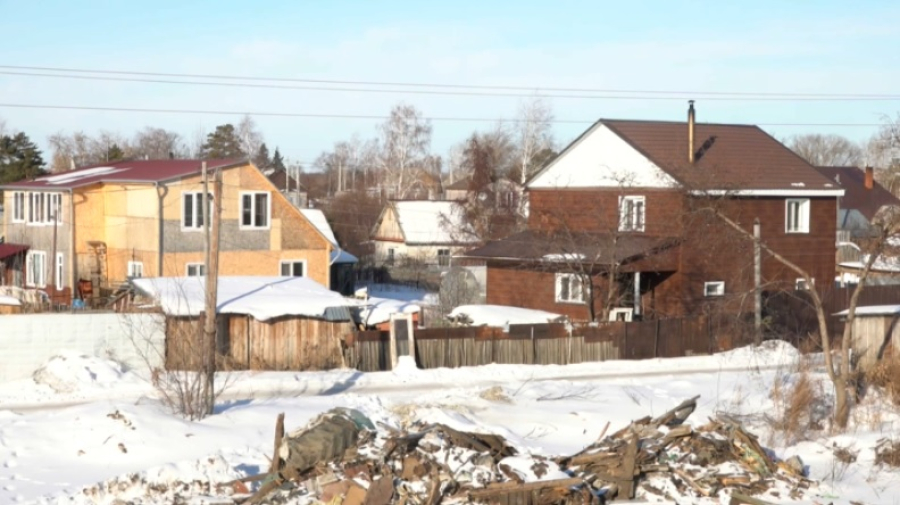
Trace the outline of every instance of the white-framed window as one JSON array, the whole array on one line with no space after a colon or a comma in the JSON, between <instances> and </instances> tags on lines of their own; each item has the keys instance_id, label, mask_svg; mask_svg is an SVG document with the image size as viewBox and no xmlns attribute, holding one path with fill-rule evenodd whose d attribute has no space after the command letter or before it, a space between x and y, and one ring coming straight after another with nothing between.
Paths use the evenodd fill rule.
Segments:
<instances>
[{"instance_id":1,"label":"white-framed window","mask_svg":"<svg viewBox=\"0 0 900 505\"><path fill-rule=\"evenodd\" d=\"M127 266L127 278L138 278L143 277L143 266L142 262L136 261L128 261Z\"/></svg>"},{"instance_id":2,"label":"white-framed window","mask_svg":"<svg viewBox=\"0 0 900 505\"><path fill-rule=\"evenodd\" d=\"M449 266L450 262L450 249L437 249L438 265L440 266Z\"/></svg>"},{"instance_id":3,"label":"white-framed window","mask_svg":"<svg viewBox=\"0 0 900 505\"><path fill-rule=\"evenodd\" d=\"M802 290L809 290L810 286L809 285L804 278L797 278L795 281L795 290L801 291ZM815 286L815 279L811 278L812 285Z\"/></svg>"},{"instance_id":4,"label":"white-framed window","mask_svg":"<svg viewBox=\"0 0 900 505\"><path fill-rule=\"evenodd\" d=\"M619 218L619 231L632 231L643 232L645 228L645 196L624 196L620 197L619 208L620 206Z\"/></svg>"},{"instance_id":5,"label":"white-framed window","mask_svg":"<svg viewBox=\"0 0 900 505\"><path fill-rule=\"evenodd\" d=\"M24 192L13 192L12 200L13 202L12 207L11 222L18 223L25 222L26 210L26 200Z\"/></svg>"},{"instance_id":6,"label":"white-framed window","mask_svg":"<svg viewBox=\"0 0 900 505\"><path fill-rule=\"evenodd\" d=\"M39 225L51 224L62 221L62 204L61 206L62 195L57 193L33 192L29 194L28 205L27 220L28 224ZM25 199L23 194L23 206L24 208ZM25 215L23 207L23 217Z\"/></svg>"},{"instance_id":7,"label":"white-framed window","mask_svg":"<svg viewBox=\"0 0 900 505\"><path fill-rule=\"evenodd\" d=\"M582 278L576 274L566 273L557 273L555 285L556 301L564 303L584 303L585 299Z\"/></svg>"},{"instance_id":8,"label":"white-framed window","mask_svg":"<svg viewBox=\"0 0 900 505\"><path fill-rule=\"evenodd\" d=\"M46 286L47 258L46 252L32 250L27 253L26 258L26 286L31 287L42 288Z\"/></svg>"},{"instance_id":9,"label":"white-framed window","mask_svg":"<svg viewBox=\"0 0 900 505\"><path fill-rule=\"evenodd\" d=\"M198 230L203 229L205 217L211 213L203 211L203 191L196 191L192 192L182 192L182 216L181 225L183 230ZM209 197L208 209L211 209L213 204L213 196L210 192Z\"/></svg>"},{"instance_id":10,"label":"white-framed window","mask_svg":"<svg viewBox=\"0 0 900 505\"><path fill-rule=\"evenodd\" d=\"M809 233L810 209L810 199L786 199L786 233Z\"/></svg>"},{"instance_id":11,"label":"white-framed window","mask_svg":"<svg viewBox=\"0 0 900 505\"><path fill-rule=\"evenodd\" d=\"M201 263L186 263L186 274L188 277L201 276L205 276L206 272L205 264Z\"/></svg>"},{"instance_id":12,"label":"white-framed window","mask_svg":"<svg viewBox=\"0 0 900 505\"><path fill-rule=\"evenodd\" d=\"M280 263L280 276L298 277L302 277L306 275L306 260L282 260Z\"/></svg>"},{"instance_id":13,"label":"white-framed window","mask_svg":"<svg viewBox=\"0 0 900 505\"><path fill-rule=\"evenodd\" d=\"M723 296L725 293L725 283L722 281L714 281L710 282L704 282L704 296L709 297Z\"/></svg>"},{"instance_id":14,"label":"white-framed window","mask_svg":"<svg viewBox=\"0 0 900 505\"><path fill-rule=\"evenodd\" d=\"M56 285L56 289L61 290L65 286L64 277L64 253L60 252L57 252L56 257L55 270L56 268L56 280L55 278Z\"/></svg>"},{"instance_id":15,"label":"white-framed window","mask_svg":"<svg viewBox=\"0 0 900 505\"><path fill-rule=\"evenodd\" d=\"M241 216L240 227L247 229L264 229L269 227L270 217L270 192L241 192Z\"/></svg>"}]
</instances>

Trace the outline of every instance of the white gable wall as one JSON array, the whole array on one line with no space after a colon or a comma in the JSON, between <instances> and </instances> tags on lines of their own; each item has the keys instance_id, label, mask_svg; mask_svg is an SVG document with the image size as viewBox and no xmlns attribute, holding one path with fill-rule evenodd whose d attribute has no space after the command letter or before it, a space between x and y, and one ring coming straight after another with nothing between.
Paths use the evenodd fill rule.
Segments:
<instances>
[{"instance_id":1,"label":"white gable wall","mask_svg":"<svg viewBox=\"0 0 900 505\"><path fill-rule=\"evenodd\" d=\"M578 141L556 159L526 186L531 189L610 187L673 188L679 185L674 179L604 125L598 123Z\"/></svg>"}]
</instances>

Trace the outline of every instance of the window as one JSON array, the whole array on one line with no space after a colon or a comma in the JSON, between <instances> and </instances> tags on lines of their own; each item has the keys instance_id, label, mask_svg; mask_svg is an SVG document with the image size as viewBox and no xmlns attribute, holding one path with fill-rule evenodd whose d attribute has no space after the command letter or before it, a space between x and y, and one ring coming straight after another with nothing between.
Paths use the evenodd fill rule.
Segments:
<instances>
[{"instance_id":1,"label":"window","mask_svg":"<svg viewBox=\"0 0 900 505\"><path fill-rule=\"evenodd\" d=\"M42 288L46 286L46 252L40 251L28 251L26 258L26 285L29 287L35 287Z\"/></svg>"},{"instance_id":2,"label":"window","mask_svg":"<svg viewBox=\"0 0 900 505\"><path fill-rule=\"evenodd\" d=\"M127 278L138 278L143 277L143 266L142 262L133 261L129 261L127 265Z\"/></svg>"},{"instance_id":3,"label":"window","mask_svg":"<svg viewBox=\"0 0 900 505\"><path fill-rule=\"evenodd\" d=\"M269 196L269 192L255 192L251 193L241 193L241 228L268 228L270 215Z\"/></svg>"},{"instance_id":4,"label":"window","mask_svg":"<svg viewBox=\"0 0 900 505\"><path fill-rule=\"evenodd\" d=\"M28 203L28 223L41 225L57 223L62 221L61 210L62 212L61 198L61 194L54 193L33 192L29 194ZM24 210L25 200L24 194L22 194L21 201L23 219L25 214Z\"/></svg>"},{"instance_id":5,"label":"window","mask_svg":"<svg viewBox=\"0 0 900 505\"><path fill-rule=\"evenodd\" d=\"M809 215L810 199L788 199L786 202L786 233L809 233Z\"/></svg>"},{"instance_id":6,"label":"window","mask_svg":"<svg viewBox=\"0 0 900 505\"><path fill-rule=\"evenodd\" d=\"M809 290L809 286L805 279L803 278L797 278L795 281L795 290L801 291L804 290ZM813 285L815 285L815 280L813 277L811 280Z\"/></svg>"},{"instance_id":7,"label":"window","mask_svg":"<svg viewBox=\"0 0 900 505\"><path fill-rule=\"evenodd\" d=\"M645 227L645 196L625 196L620 198L620 206L619 231L636 231L643 232Z\"/></svg>"},{"instance_id":8,"label":"window","mask_svg":"<svg viewBox=\"0 0 900 505\"><path fill-rule=\"evenodd\" d=\"M186 274L188 277L201 276L205 276L205 265L202 263L187 263L186 268Z\"/></svg>"},{"instance_id":9,"label":"window","mask_svg":"<svg viewBox=\"0 0 900 505\"><path fill-rule=\"evenodd\" d=\"M56 280L55 278L56 286L56 290L62 290L65 284L64 279L64 253L58 252L56 256Z\"/></svg>"},{"instance_id":10,"label":"window","mask_svg":"<svg viewBox=\"0 0 900 505\"><path fill-rule=\"evenodd\" d=\"M305 260L291 260L287 261L281 261L280 266L280 276L301 277L305 276Z\"/></svg>"},{"instance_id":11,"label":"window","mask_svg":"<svg viewBox=\"0 0 900 505\"><path fill-rule=\"evenodd\" d=\"M12 222L25 222L25 192L14 192L13 195L12 218Z\"/></svg>"},{"instance_id":12,"label":"window","mask_svg":"<svg viewBox=\"0 0 900 505\"><path fill-rule=\"evenodd\" d=\"M182 229L194 229L198 230L203 228L205 217L211 213L203 211L203 192L182 192L183 204ZM209 194L208 210L212 208L212 203L213 195Z\"/></svg>"},{"instance_id":13,"label":"window","mask_svg":"<svg viewBox=\"0 0 900 505\"><path fill-rule=\"evenodd\" d=\"M584 303L585 298L584 295L582 279L578 276L574 274L557 273L556 276L556 301L566 303Z\"/></svg>"},{"instance_id":14,"label":"window","mask_svg":"<svg viewBox=\"0 0 900 505\"><path fill-rule=\"evenodd\" d=\"M439 266L449 266L450 262L450 249L438 249L437 253L438 257L438 262Z\"/></svg>"},{"instance_id":15,"label":"window","mask_svg":"<svg viewBox=\"0 0 900 505\"><path fill-rule=\"evenodd\" d=\"M390 247L387 251L387 257L386 264L389 265L393 265L395 260L395 249Z\"/></svg>"},{"instance_id":16,"label":"window","mask_svg":"<svg viewBox=\"0 0 900 505\"><path fill-rule=\"evenodd\" d=\"M723 296L725 292L724 282L720 281L716 281L712 282L704 282L704 296L708 297Z\"/></svg>"}]
</instances>

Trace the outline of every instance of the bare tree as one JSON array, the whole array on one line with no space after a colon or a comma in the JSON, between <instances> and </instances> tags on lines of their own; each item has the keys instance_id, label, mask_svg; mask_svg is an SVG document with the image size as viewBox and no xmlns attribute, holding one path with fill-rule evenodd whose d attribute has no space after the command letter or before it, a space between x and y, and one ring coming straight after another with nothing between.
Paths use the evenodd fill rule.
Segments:
<instances>
[{"instance_id":1,"label":"bare tree","mask_svg":"<svg viewBox=\"0 0 900 505\"><path fill-rule=\"evenodd\" d=\"M549 103L538 95L520 103L516 126L516 140L518 144L517 160L519 169L518 181L523 185L539 166L536 162L539 153L553 146L552 130L553 112Z\"/></svg>"},{"instance_id":2,"label":"bare tree","mask_svg":"<svg viewBox=\"0 0 900 505\"><path fill-rule=\"evenodd\" d=\"M875 167L877 169L875 173L876 179L895 196L900 195L900 113L894 118L883 116L882 120L883 124L879 129L870 139L866 145L866 165Z\"/></svg>"},{"instance_id":3,"label":"bare tree","mask_svg":"<svg viewBox=\"0 0 900 505\"><path fill-rule=\"evenodd\" d=\"M64 172L78 166L90 164L99 161L100 155L95 151L96 143L86 133L79 131L68 135L61 131L48 137L48 143L52 151L50 166L51 172L55 173Z\"/></svg>"},{"instance_id":4,"label":"bare tree","mask_svg":"<svg viewBox=\"0 0 900 505\"><path fill-rule=\"evenodd\" d=\"M245 115L237 125L235 133L239 140L241 151L251 158L255 157L264 141L262 133L258 129L255 121L250 115Z\"/></svg>"},{"instance_id":5,"label":"bare tree","mask_svg":"<svg viewBox=\"0 0 900 505\"><path fill-rule=\"evenodd\" d=\"M0 119L0 137L2 137L10 133L12 131L8 131L6 122L1 116Z\"/></svg>"},{"instance_id":6,"label":"bare tree","mask_svg":"<svg viewBox=\"0 0 900 505\"><path fill-rule=\"evenodd\" d=\"M404 104L399 104L392 109L388 120L379 127L381 152L379 158L379 164L385 176L385 183L392 188L396 197L402 198L412 184L415 170L423 168L424 162L430 150L432 127L430 121L424 118L421 112L413 106Z\"/></svg>"},{"instance_id":7,"label":"bare tree","mask_svg":"<svg viewBox=\"0 0 900 505\"><path fill-rule=\"evenodd\" d=\"M813 166L856 166L863 162L864 153L862 148L850 140L842 136L833 134L805 134L792 137L788 145L793 151L805 159Z\"/></svg>"},{"instance_id":8,"label":"bare tree","mask_svg":"<svg viewBox=\"0 0 900 505\"><path fill-rule=\"evenodd\" d=\"M855 368L851 353L852 344L854 340L854 321L859 300L873 265L884 253L890 242L900 234L900 211L895 208L886 208L873 220L872 233L864 242L865 260L858 282L851 296L843 333L839 342L832 342L832 336L829 332L825 306L817 289L808 290L815 312L824 356L826 372L835 389L835 403L833 418L836 426L842 429L847 427L853 400L856 391ZM708 208L722 221L746 239L758 245L762 251L804 279L807 286L814 286L814 280L808 272L775 250L716 208ZM835 363L835 351L838 355Z\"/></svg>"},{"instance_id":9,"label":"bare tree","mask_svg":"<svg viewBox=\"0 0 900 505\"><path fill-rule=\"evenodd\" d=\"M189 156L189 151L180 134L176 132L160 128L148 126L136 133L133 141L132 156L137 158L156 159L181 158Z\"/></svg>"}]
</instances>

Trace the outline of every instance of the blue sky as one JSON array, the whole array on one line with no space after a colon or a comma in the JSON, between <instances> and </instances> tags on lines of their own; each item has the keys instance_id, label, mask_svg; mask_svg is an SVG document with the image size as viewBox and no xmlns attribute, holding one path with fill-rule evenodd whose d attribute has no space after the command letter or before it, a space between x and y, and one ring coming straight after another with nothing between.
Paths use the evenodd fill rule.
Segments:
<instances>
[{"instance_id":1,"label":"blue sky","mask_svg":"<svg viewBox=\"0 0 900 505\"><path fill-rule=\"evenodd\" d=\"M616 1L493 2L461 0L437 3L402 1L338 1L178 2L52 1L28 2L0 0L0 65L14 65L290 78L635 90L683 91L900 94L900 63L896 27L900 17L900 4L894 2L782 1L732 2ZM0 74L0 103L313 113L384 116L397 102L411 103L433 117L512 118L521 98L228 88L142 83L81 81ZM711 100L686 93L671 100L550 99L557 119L592 121L600 117L684 120L687 97L696 97L699 121L768 124L782 123L875 124L900 110L900 100L862 101L765 101ZM166 127L190 137L226 122L238 122L239 116L18 109L0 106L0 118L45 146L46 136L58 131L117 131L128 135L145 126ZM257 117L270 148L277 145L289 158L307 163L337 140L375 135L376 120ZM441 155L474 130L491 128L493 123L434 121L433 151ZM777 137L806 132L841 133L857 141L869 137L877 127L819 126L763 126ZM587 126L579 124L557 124L554 131L558 143L566 144Z\"/></svg>"}]
</instances>

